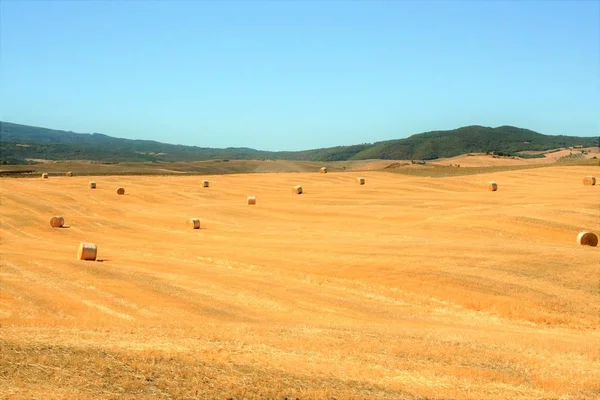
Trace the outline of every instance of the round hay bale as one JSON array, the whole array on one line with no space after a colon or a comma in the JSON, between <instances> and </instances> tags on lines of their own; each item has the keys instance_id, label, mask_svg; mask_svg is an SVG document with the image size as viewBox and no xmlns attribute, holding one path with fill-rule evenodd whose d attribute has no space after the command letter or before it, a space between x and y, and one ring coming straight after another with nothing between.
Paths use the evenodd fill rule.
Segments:
<instances>
[{"instance_id":1,"label":"round hay bale","mask_svg":"<svg viewBox=\"0 0 600 400\"><path fill-rule=\"evenodd\" d=\"M64 218L61 216L55 216L51 218L50 222L50 226L54 228L62 228L64 225Z\"/></svg>"},{"instance_id":2,"label":"round hay bale","mask_svg":"<svg viewBox=\"0 0 600 400\"><path fill-rule=\"evenodd\" d=\"M359 177L358 176L357 181L359 185L364 185L365 183L366 182L364 177Z\"/></svg>"},{"instance_id":3,"label":"round hay bale","mask_svg":"<svg viewBox=\"0 0 600 400\"><path fill-rule=\"evenodd\" d=\"M67 177L72 177L73 175L74 174L70 171L69 170L66 174Z\"/></svg>"},{"instance_id":4,"label":"round hay bale","mask_svg":"<svg viewBox=\"0 0 600 400\"><path fill-rule=\"evenodd\" d=\"M125 193L125 189L121 187L120 186L117 190L117 194L120 195L124 195Z\"/></svg>"},{"instance_id":5,"label":"round hay bale","mask_svg":"<svg viewBox=\"0 0 600 400\"><path fill-rule=\"evenodd\" d=\"M492 181L488 182L488 190L491 191L497 191L498 187L496 182L495 181Z\"/></svg>"},{"instance_id":6,"label":"round hay bale","mask_svg":"<svg viewBox=\"0 0 600 400\"><path fill-rule=\"evenodd\" d=\"M77 258L80 260L88 260L93 261L96 259L97 253L97 247L95 244L91 243L81 242L78 249Z\"/></svg>"},{"instance_id":7,"label":"round hay bale","mask_svg":"<svg viewBox=\"0 0 600 400\"><path fill-rule=\"evenodd\" d=\"M326 173L328 172L326 167L321 167L319 171L321 173Z\"/></svg>"},{"instance_id":8,"label":"round hay bale","mask_svg":"<svg viewBox=\"0 0 600 400\"><path fill-rule=\"evenodd\" d=\"M598 245L598 236L592 232L580 232L577 237L577 243L580 245L585 245L595 247Z\"/></svg>"},{"instance_id":9,"label":"round hay bale","mask_svg":"<svg viewBox=\"0 0 600 400\"><path fill-rule=\"evenodd\" d=\"M293 190L293 193L297 194L301 194L303 193L303 189L302 189L301 185L296 185L295 187L294 185L292 192Z\"/></svg>"},{"instance_id":10,"label":"round hay bale","mask_svg":"<svg viewBox=\"0 0 600 400\"><path fill-rule=\"evenodd\" d=\"M586 186L594 186L596 183L596 178L593 176L585 176L583 180L583 184Z\"/></svg>"},{"instance_id":11,"label":"round hay bale","mask_svg":"<svg viewBox=\"0 0 600 400\"><path fill-rule=\"evenodd\" d=\"M190 218L188 222L192 229L200 229L200 220L197 218Z\"/></svg>"},{"instance_id":12,"label":"round hay bale","mask_svg":"<svg viewBox=\"0 0 600 400\"><path fill-rule=\"evenodd\" d=\"M96 189L96 182L94 181L90 181L89 184L89 188L92 189Z\"/></svg>"},{"instance_id":13,"label":"round hay bale","mask_svg":"<svg viewBox=\"0 0 600 400\"><path fill-rule=\"evenodd\" d=\"M203 180L202 185L204 188L208 188L209 186L209 181L207 180Z\"/></svg>"},{"instance_id":14,"label":"round hay bale","mask_svg":"<svg viewBox=\"0 0 600 400\"><path fill-rule=\"evenodd\" d=\"M47 179L48 179L48 173L42 173L41 176L42 178Z\"/></svg>"},{"instance_id":15,"label":"round hay bale","mask_svg":"<svg viewBox=\"0 0 600 400\"><path fill-rule=\"evenodd\" d=\"M254 196L248 196L247 199L247 204L250 205L255 205L256 203L256 197Z\"/></svg>"}]
</instances>

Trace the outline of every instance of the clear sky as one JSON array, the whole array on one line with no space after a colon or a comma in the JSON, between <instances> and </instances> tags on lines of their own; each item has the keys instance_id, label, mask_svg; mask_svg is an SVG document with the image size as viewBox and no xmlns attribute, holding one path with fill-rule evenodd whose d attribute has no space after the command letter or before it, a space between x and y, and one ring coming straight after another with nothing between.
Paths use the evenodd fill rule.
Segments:
<instances>
[{"instance_id":1,"label":"clear sky","mask_svg":"<svg viewBox=\"0 0 600 400\"><path fill-rule=\"evenodd\" d=\"M589 136L600 135L600 1L591 1L384 1L184 1L26 1L0 0L0 120L84 133L99 132L114 136L211 147L243 146L267 150L295 150L369 142L405 137L415 133L477 124L487 126L513 125L545 133Z\"/></svg>"}]
</instances>

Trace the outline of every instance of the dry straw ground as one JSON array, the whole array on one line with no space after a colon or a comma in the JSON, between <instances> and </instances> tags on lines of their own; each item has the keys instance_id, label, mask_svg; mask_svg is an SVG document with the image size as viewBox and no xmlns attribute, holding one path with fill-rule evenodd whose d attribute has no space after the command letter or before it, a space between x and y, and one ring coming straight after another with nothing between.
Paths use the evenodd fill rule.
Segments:
<instances>
[{"instance_id":1,"label":"dry straw ground","mask_svg":"<svg viewBox=\"0 0 600 400\"><path fill-rule=\"evenodd\" d=\"M87 176L0 180L2 253L0 276L0 399L252 399L256 398L345 399L596 399L600 397L600 248L576 246L579 230L600 231L600 186L583 187L581 177L596 172L587 167L547 167L543 168L444 178L431 178L381 172L362 172L369 184L356 185L356 173L312 173L209 176L211 190L202 189L200 177L94 177L99 189L89 190ZM98 244L97 262L75 260L80 241ZM58 214L69 220L69 228L51 229L47 219ZM184 224L191 214L203 219L202 229L192 230ZM307 194L296 196L288 188L302 181ZM485 184L492 179L499 183L499 192L488 192ZM245 203L248 192L261 200L252 208ZM120 184L128 189L123 197L114 192Z\"/></svg>"}]
</instances>

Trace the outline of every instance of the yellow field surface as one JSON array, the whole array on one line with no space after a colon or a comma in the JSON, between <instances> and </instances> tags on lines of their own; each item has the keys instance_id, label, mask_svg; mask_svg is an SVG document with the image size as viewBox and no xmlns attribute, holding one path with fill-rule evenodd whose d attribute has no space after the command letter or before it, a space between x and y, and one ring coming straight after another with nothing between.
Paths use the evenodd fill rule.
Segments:
<instances>
[{"instance_id":1,"label":"yellow field surface","mask_svg":"<svg viewBox=\"0 0 600 400\"><path fill-rule=\"evenodd\" d=\"M285 399L600 399L600 247L577 246L577 232L588 229L600 235L600 186L583 186L582 178L597 171L597 167L547 167L446 178L426 178L373 171L360 172L367 184L358 186L355 172L258 174L184 177L116 176L1 179L0 360L0 399ZM98 261L76 261L80 241L98 245ZM56 214L64 217L67 228L52 229L48 222ZM186 223L191 216L201 219L201 230L192 230ZM498 192L486 191L489 179L498 182ZM301 184L305 193L293 195L292 186ZM249 194L258 198L255 206L245 204ZM97 181L97 190L88 189L89 180ZM115 194L118 186L126 188L125 196ZM202 179L210 180L210 188L202 188Z\"/></svg>"}]
</instances>

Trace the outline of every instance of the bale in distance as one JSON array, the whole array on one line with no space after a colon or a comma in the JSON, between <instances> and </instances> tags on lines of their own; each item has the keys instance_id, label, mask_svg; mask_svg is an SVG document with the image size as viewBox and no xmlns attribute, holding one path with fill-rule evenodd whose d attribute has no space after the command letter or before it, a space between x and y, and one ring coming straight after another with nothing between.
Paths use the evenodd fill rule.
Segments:
<instances>
[{"instance_id":1,"label":"bale in distance","mask_svg":"<svg viewBox=\"0 0 600 400\"><path fill-rule=\"evenodd\" d=\"M43 179L47 179L48 177L48 173L42 173L41 176Z\"/></svg>"},{"instance_id":2,"label":"bale in distance","mask_svg":"<svg viewBox=\"0 0 600 400\"><path fill-rule=\"evenodd\" d=\"M74 174L70 171L69 170L66 174L67 177L72 177L73 175Z\"/></svg>"},{"instance_id":3,"label":"bale in distance","mask_svg":"<svg viewBox=\"0 0 600 400\"><path fill-rule=\"evenodd\" d=\"M326 167L321 167L319 171L321 173L326 173L328 172Z\"/></svg>"},{"instance_id":4,"label":"bale in distance","mask_svg":"<svg viewBox=\"0 0 600 400\"><path fill-rule=\"evenodd\" d=\"M583 180L583 184L586 186L594 186L596 183L596 178L593 176L586 176Z\"/></svg>"},{"instance_id":5,"label":"bale in distance","mask_svg":"<svg viewBox=\"0 0 600 400\"><path fill-rule=\"evenodd\" d=\"M366 182L364 177L358 177L357 179L357 183L360 185L364 185L365 183Z\"/></svg>"},{"instance_id":6,"label":"bale in distance","mask_svg":"<svg viewBox=\"0 0 600 400\"><path fill-rule=\"evenodd\" d=\"M77 257L79 260L83 260L92 261L96 260L97 252L97 248L96 244L91 243L81 242L78 249Z\"/></svg>"},{"instance_id":7,"label":"bale in distance","mask_svg":"<svg viewBox=\"0 0 600 400\"><path fill-rule=\"evenodd\" d=\"M256 197L254 196L248 196L247 199L247 204L250 205L255 205L256 203Z\"/></svg>"},{"instance_id":8,"label":"bale in distance","mask_svg":"<svg viewBox=\"0 0 600 400\"><path fill-rule=\"evenodd\" d=\"M94 181L90 181L89 184L89 188L92 189L96 189L96 182Z\"/></svg>"},{"instance_id":9,"label":"bale in distance","mask_svg":"<svg viewBox=\"0 0 600 400\"><path fill-rule=\"evenodd\" d=\"M207 180L203 180L202 185L204 188L208 188L209 186L209 181Z\"/></svg>"},{"instance_id":10,"label":"bale in distance","mask_svg":"<svg viewBox=\"0 0 600 400\"><path fill-rule=\"evenodd\" d=\"M488 190L491 191L497 191L498 187L496 182L495 181L492 181L488 182Z\"/></svg>"},{"instance_id":11,"label":"bale in distance","mask_svg":"<svg viewBox=\"0 0 600 400\"><path fill-rule=\"evenodd\" d=\"M302 186L301 185L297 185L295 186L294 186L292 191L293 191L294 194L302 194L303 192Z\"/></svg>"},{"instance_id":12,"label":"bale in distance","mask_svg":"<svg viewBox=\"0 0 600 400\"><path fill-rule=\"evenodd\" d=\"M190 218L188 222L192 229L200 229L200 220L197 218Z\"/></svg>"},{"instance_id":13,"label":"bale in distance","mask_svg":"<svg viewBox=\"0 0 600 400\"><path fill-rule=\"evenodd\" d=\"M121 187L120 186L117 190L117 194L120 195L124 195L125 193L125 189Z\"/></svg>"},{"instance_id":14,"label":"bale in distance","mask_svg":"<svg viewBox=\"0 0 600 400\"><path fill-rule=\"evenodd\" d=\"M50 222L50 226L54 228L62 228L64 225L64 218L61 216L55 216L51 218Z\"/></svg>"},{"instance_id":15,"label":"bale in distance","mask_svg":"<svg viewBox=\"0 0 600 400\"><path fill-rule=\"evenodd\" d=\"M585 245L595 247L598 245L598 236L592 232L580 232L577 237L577 243L580 245Z\"/></svg>"}]
</instances>

